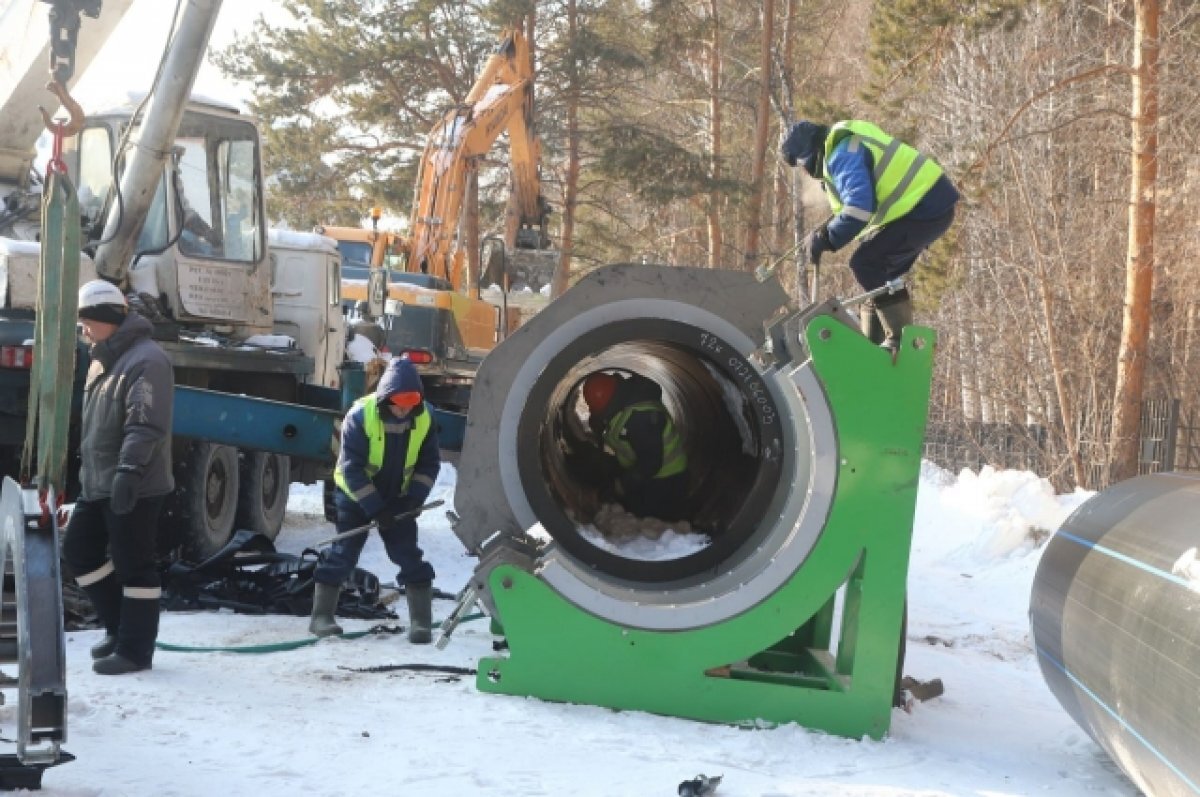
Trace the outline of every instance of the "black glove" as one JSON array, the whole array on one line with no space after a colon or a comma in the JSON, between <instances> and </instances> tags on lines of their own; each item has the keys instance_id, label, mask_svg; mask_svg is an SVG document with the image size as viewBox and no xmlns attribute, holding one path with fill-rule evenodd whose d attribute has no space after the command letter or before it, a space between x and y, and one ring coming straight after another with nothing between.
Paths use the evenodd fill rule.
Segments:
<instances>
[{"instance_id":1,"label":"black glove","mask_svg":"<svg viewBox=\"0 0 1200 797\"><path fill-rule=\"evenodd\" d=\"M142 477L139 473L131 470L118 470L115 475L111 487L110 508L114 514L125 515L132 511L137 501L137 495Z\"/></svg>"},{"instance_id":2,"label":"black glove","mask_svg":"<svg viewBox=\"0 0 1200 797\"><path fill-rule=\"evenodd\" d=\"M413 483L404 498L406 511L416 510L425 504L431 490L423 484Z\"/></svg>"},{"instance_id":3,"label":"black glove","mask_svg":"<svg viewBox=\"0 0 1200 797\"><path fill-rule=\"evenodd\" d=\"M399 512L394 502L389 502L372 518L381 532L396 527L395 515Z\"/></svg>"},{"instance_id":4,"label":"black glove","mask_svg":"<svg viewBox=\"0 0 1200 797\"><path fill-rule=\"evenodd\" d=\"M829 241L827 232L826 225L822 224L811 232L803 241L803 248L809 262L815 265L819 265L822 254L832 248Z\"/></svg>"}]
</instances>

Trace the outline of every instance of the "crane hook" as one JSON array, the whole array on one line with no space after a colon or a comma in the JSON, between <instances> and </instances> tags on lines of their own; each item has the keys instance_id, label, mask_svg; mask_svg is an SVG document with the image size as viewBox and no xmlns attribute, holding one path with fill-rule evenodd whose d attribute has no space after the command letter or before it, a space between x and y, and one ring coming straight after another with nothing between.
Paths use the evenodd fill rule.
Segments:
<instances>
[{"instance_id":1,"label":"crane hook","mask_svg":"<svg viewBox=\"0 0 1200 797\"><path fill-rule=\"evenodd\" d=\"M53 134L53 147L52 154L47 166L47 173L56 172L65 174L67 170L65 162L62 158L63 141L66 137L75 135L82 129L85 119L83 109L70 94L66 86L57 80L52 80L47 85L47 89L56 96L69 113L69 118L66 122L54 121L43 106L38 106L47 129Z\"/></svg>"}]
</instances>

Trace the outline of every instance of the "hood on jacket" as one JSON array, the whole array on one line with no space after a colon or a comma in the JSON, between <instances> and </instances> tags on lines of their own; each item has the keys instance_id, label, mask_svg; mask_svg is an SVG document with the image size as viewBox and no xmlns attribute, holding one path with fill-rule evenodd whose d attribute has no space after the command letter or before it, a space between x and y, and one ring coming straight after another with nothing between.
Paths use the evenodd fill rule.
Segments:
<instances>
[{"instance_id":1,"label":"hood on jacket","mask_svg":"<svg viewBox=\"0 0 1200 797\"><path fill-rule=\"evenodd\" d=\"M801 120L792 126L781 145L781 153L786 163L791 166L802 165L806 172L816 179L820 178L825 141L829 133L829 127L805 120Z\"/></svg>"},{"instance_id":2,"label":"hood on jacket","mask_svg":"<svg viewBox=\"0 0 1200 797\"><path fill-rule=\"evenodd\" d=\"M406 358L399 357L391 360L388 364L375 391L378 403L382 405L394 394L405 392L419 392L424 399L423 385L419 374L412 362Z\"/></svg>"}]
</instances>

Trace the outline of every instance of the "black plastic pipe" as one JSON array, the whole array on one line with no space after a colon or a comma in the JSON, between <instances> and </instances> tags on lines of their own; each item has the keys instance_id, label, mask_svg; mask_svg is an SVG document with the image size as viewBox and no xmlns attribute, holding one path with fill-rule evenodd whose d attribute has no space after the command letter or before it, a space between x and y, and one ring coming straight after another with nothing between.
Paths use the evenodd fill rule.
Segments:
<instances>
[{"instance_id":1,"label":"black plastic pipe","mask_svg":"<svg viewBox=\"0 0 1200 797\"><path fill-rule=\"evenodd\" d=\"M1200 795L1200 562L1196 561L1200 537L1200 474L1169 473L1135 478L1102 491L1076 510L1048 543L1034 579L1029 615L1041 673L1061 705L1142 791L1152 795Z\"/></svg>"}]
</instances>

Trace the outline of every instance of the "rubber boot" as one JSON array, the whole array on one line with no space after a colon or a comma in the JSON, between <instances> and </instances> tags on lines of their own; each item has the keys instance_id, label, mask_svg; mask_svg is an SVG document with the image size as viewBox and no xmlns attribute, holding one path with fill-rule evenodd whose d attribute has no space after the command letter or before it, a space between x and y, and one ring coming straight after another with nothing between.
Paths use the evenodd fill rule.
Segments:
<instances>
[{"instance_id":1,"label":"rubber boot","mask_svg":"<svg viewBox=\"0 0 1200 797\"><path fill-rule=\"evenodd\" d=\"M883 339L879 344L894 353L899 349L903 327L913 324L914 316L911 298L907 290L902 290L890 296L880 297L875 301L875 310L883 329Z\"/></svg>"},{"instance_id":2,"label":"rubber boot","mask_svg":"<svg viewBox=\"0 0 1200 797\"><path fill-rule=\"evenodd\" d=\"M93 669L97 674L108 675L121 675L151 669L151 662L139 663L125 657L118 653L114 653L106 657L96 660L93 664Z\"/></svg>"},{"instance_id":3,"label":"rubber boot","mask_svg":"<svg viewBox=\"0 0 1200 797\"><path fill-rule=\"evenodd\" d=\"M407 637L412 644L426 644L432 641L432 586L431 581L406 585L405 590L409 613L410 626Z\"/></svg>"},{"instance_id":4,"label":"rubber boot","mask_svg":"<svg viewBox=\"0 0 1200 797\"><path fill-rule=\"evenodd\" d=\"M859 313L860 331L868 340L877 345L882 344L885 337L879 318L876 313L875 299L867 299L860 304Z\"/></svg>"},{"instance_id":5,"label":"rubber boot","mask_svg":"<svg viewBox=\"0 0 1200 797\"><path fill-rule=\"evenodd\" d=\"M343 629L337 624L334 616L340 593L340 586L316 582L314 590L312 613L309 628L310 633L318 637L323 637L343 634Z\"/></svg>"},{"instance_id":6,"label":"rubber boot","mask_svg":"<svg viewBox=\"0 0 1200 797\"><path fill-rule=\"evenodd\" d=\"M159 590L155 588L127 588L149 591L145 597L124 596L122 600L121 619L115 651L109 655L98 659L93 664L93 669L97 674L116 675L151 669L155 643L159 625Z\"/></svg>"},{"instance_id":7,"label":"rubber boot","mask_svg":"<svg viewBox=\"0 0 1200 797\"><path fill-rule=\"evenodd\" d=\"M115 652L121 616L122 592L115 575L110 573L98 582L80 587L89 599L97 614L97 618L106 631L104 638L90 649L93 660L104 658Z\"/></svg>"},{"instance_id":8,"label":"rubber boot","mask_svg":"<svg viewBox=\"0 0 1200 797\"><path fill-rule=\"evenodd\" d=\"M106 633L102 640L91 647L90 651L92 660L101 659L113 654L116 650L118 641L116 634L112 633Z\"/></svg>"}]
</instances>

